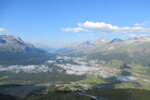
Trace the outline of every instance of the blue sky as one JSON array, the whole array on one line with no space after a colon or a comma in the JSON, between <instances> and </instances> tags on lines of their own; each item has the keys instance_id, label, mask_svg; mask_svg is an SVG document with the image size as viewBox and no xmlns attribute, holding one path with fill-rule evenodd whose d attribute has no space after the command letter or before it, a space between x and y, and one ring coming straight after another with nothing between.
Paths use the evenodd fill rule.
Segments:
<instances>
[{"instance_id":1,"label":"blue sky","mask_svg":"<svg viewBox=\"0 0 150 100\"><path fill-rule=\"evenodd\" d=\"M132 36L137 36L150 35L150 0L0 0L0 34L16 35L20 37L24 40L33 43L39 43L47 45L53 47L60 47L69 42L77 41L94 40L102 37L111 39L114 38L120 38L124 39L128 38Z\"/></svg>"}]
</instances>

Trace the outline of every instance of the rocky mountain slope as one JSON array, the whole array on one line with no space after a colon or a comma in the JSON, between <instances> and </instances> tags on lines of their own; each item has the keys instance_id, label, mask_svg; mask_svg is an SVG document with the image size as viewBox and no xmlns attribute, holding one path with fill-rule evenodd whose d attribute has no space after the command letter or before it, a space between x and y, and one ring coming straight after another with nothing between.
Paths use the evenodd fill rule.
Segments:
<instances>
[{"instance_id":1,"label":"rocky mountain slope","mask_svg":"<svg viewBox=\"0 0 150 100\"><path fill-rule=\"evenodd\" d=\"M9 36L11 35L7 36L9 35L1 35L0 38L0 50L1 52L4 51L16 52L19 51L29 52L36 49L33 45L27 42L25 42L18 37L14 36Z\"/></svg>"},{"instance_id":2,"label":"rocky mountain slope","mask_svg":"<svg viewBox=\"0 0 150 100\"><path fill-rule=\"evenodd\" d=\"M18 37L9 35L0 35L0 64L9 64L7 63L14 62L12 63L18 62L22 60L23 63L25 61L23 60L30 59L32 61L34 59L42 58L46 58L50 56L48 53L42 50L38 49L31 44L32 43L26 42L25 42Z\"/></svg>"}]
</instances>

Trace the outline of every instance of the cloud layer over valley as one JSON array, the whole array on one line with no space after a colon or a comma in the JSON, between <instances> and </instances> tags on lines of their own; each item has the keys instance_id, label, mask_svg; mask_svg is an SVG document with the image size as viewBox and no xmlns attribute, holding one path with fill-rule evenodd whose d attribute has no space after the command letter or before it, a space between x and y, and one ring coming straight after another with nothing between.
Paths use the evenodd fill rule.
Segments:
<instances>
[{"instance_id":1,"label":"cloud layer over valley","mask_svg":"<svg viewBox=\"0 0 150 100\"><path fill-rule=\"evenodd\" d=\"M47 67L49 66L43 65L25 65L27 66L19 65L13 65L11 66L6 66L8 67L4 66L0 66L0 72L3 71L11 72L16 73L22 72L29 73L33 73L46 72L51 71L51 68Z\"/></svg>"}]
</instances>

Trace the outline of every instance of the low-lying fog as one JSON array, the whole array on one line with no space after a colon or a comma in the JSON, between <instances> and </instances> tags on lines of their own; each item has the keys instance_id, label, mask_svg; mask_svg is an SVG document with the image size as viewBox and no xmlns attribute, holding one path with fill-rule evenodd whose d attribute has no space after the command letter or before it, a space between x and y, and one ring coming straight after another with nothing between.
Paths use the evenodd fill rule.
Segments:
<instances>
[{"instance_id":1,"label":"low-lying fog","mask_svg":"<svg viewBox=\"0 0 150 100\"><path fill-rule=\"evenodd\" d=\"M95 73L97 73L103 77L108 77L114 74L114 71L118 71L115 69L111 69L110 71L110 68L104 67L101 66L96 64L97 63L89 63L88 61L88 63L84 61L73 61L77 64L63 63L57 63L54 61L48 61L44 64L40 65L19 65L3 66L1 64L0 68L0 72L5 71L15 73L23 72L28 73L37 73L48 72L52 72L53 70L54 69L58 71L59 73L63 72L64 69L66 73L66 74L73 75L73 74L76 75L83 75L93 73L97 74ZM60 67L60 69L58 68L54 68L57 67L55 66Z\"/></svg>"}]
</instances>

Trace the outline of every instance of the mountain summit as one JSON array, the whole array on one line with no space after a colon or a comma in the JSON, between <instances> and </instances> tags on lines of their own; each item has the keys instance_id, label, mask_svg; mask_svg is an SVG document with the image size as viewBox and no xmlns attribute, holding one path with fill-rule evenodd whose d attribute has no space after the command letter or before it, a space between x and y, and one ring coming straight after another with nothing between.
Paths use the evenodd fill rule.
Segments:
<instances>
[{"instance_id":1,"label":"mountain summit","mask_svg":"<svg viewBox=\"0 0 150 100\"><path fill-rule=\"evenodd\" d=\"M0 35L0 52L5 51L15 52L22 51L27 52L31 52L31 51L36 49L32 44L28 42L24 42L24 41L20 39L20 37L13 36L9 35Z\"/></svg>"},{"instance_id":2,"label":"mountain summit","mask_svg":"<svg viewBox=\"0 0 150 100\"><path fill-rule=\"evenodd\" d=\"M116 38L112 40L108 43L117 43L125 41L124 40L117 38Z\"/></svg>"}]
</instances>

